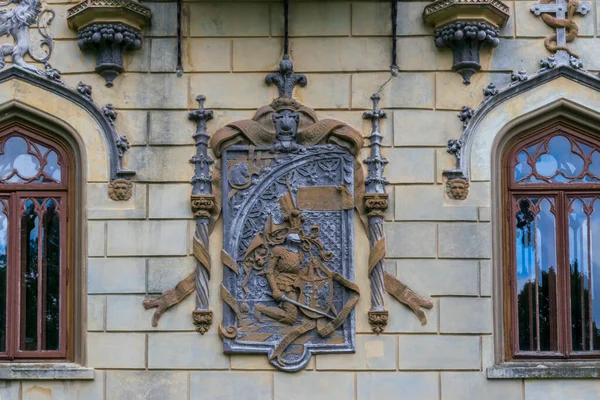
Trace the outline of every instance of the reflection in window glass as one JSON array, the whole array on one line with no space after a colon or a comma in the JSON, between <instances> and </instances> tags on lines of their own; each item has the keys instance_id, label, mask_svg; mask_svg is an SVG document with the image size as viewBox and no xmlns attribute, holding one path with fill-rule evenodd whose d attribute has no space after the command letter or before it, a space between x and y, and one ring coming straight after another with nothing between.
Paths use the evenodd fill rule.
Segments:
<instances>
[{"instance_id":1,"label":"reflection in window glass","mask_svg":"<svg viewBox=\"0 0 600 400\"><path fill-rule=\"evenodd\" d=\"M23 183L34 182L38 183L55 182L61 182L61 170L59 157L57 152L31 140L26 140L20 137L10 137L2 144L2 153L0 153L0 181L11 183Z\"/></svg>"},{"instance_id":2,"label":"reflection in window glass","mask_svg":"<svg viewBox=\"0 0 600 400\"><path fill-rule=\"evenodd\" d=\"M573 351L587 351L600 349L600 333L596 324L600 319L600 293L597 286L600 278L600 254L593 249L600 244L600 200L588 197L589 198L573 198L569 199L571 205L569 216L569 251L570 273L571 308L572 338Z\"/></svg>"},{"instance_id":3,"label":"reflection in window glass","mask_svg":"<svg viewBox=\"0 0 600 400\"><path fill-rule=\"evenodd\" d=\"M0 352L6 352L7 320L7 255L8 231L7 204L4 200L0 200Z\"/></svg>"},{"instance_id":4,"label":"reflection in window glass","mask_svg":"<svg viewBox=\"0 0 600 400\"><path fill-rule=\"evenodd\" d=\"M21 337L20 346L21 350L35 351L38 347L37 333L38 307L38 263L39 231L39 221L36 202L30 199L25 202L25 209L21 217L21 317Z\"/></svg>"},{"instance_id":5,"label":"reflection in window glass","mask_svg":"<svg viewBox=\"0 0 600 400\"><path fill-rule=\"evenodd\" d=\"M516 233L515 254L516 258L519 343L519 351L556 351L558 347L557 329L556 274L556 251L555 247L556 233L556 221L554 213L554 199L548 198L523 198L518 201L518 210L516 214Z\"/></svg>"},{"instance_id":6,"label":"reflection in window glass","mask_svg":"<svg viewBox=\"0 0 600 400\"><path fill-rule=\"evenodd\" d=\"M59 298L60 290L60 219L57 210L57 205L54 200L50 199L46 201L46 209L43 220L43 235L44 239L43 258L43 287L45 291L43 300L43 316L42 321L43 337L42 349L47 350L59 350L60 308Z\"/></svg>"}]
</instances>

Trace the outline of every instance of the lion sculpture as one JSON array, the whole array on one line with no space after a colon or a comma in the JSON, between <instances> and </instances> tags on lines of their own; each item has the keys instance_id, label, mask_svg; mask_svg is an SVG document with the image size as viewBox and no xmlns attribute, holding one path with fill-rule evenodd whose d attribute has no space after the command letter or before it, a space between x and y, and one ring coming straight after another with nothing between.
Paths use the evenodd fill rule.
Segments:
<instances>
[{"instance_id":1,"label":"lion sculpture","mask_svg":"<svg viewBox=\"0 0 600 400\"><path fill-rule=\"evenodd\" d=\"M0 7L5 7L14 3L16 6L7 10L0 10L0 36L12 36L14 40L14 44L7 43L0 45L0 69L5 66L5 58L11 55L13 63L25 69L42 74L42 71L34 66L29 64L25 61L25 57L28 53L34 61L46 64L50 57L52 50L52 40L47 31L55 15L53 11L48 9L41 11L41 0L8 0L8 1L0 3ZM29 26L34 24L37 26L38 31L42 37L41 46L47 46L46 56L41 58L33 54L30 50L30 45ZM48 18L43 18L44 14L48 14Z\"/></svg>"}]
</instances>

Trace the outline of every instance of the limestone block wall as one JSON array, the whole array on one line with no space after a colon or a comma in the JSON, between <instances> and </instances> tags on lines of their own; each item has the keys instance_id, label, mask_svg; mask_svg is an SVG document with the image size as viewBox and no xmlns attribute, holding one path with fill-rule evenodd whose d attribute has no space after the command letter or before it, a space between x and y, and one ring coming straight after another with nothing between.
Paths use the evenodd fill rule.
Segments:
<instances>
[{"instance_id":1,"label":"limestone block wall","mask_svg":"<svg viewBox=\"0 0 600 400\"><path fill-rule=\"evenodd\" d=\"M216 331L222 308L217 289L221 279L219 260L221 228L218 224L211 238L214 269L211 284L211 308L215 314L212 329L204 337L195 332L191 319L193 296L164 315L158 328L151 328L152 311L144 311L141 304L145 296L166 291L195 268L191 245L194 226L189 205L193 170L188 160L195 152L191 136L196 127L186 119L199 93L208 96L206 106L216 112L208 126L211 133L228 122L251 117L256 109L277 97L276 89L264 85L265 74L275 70L282 55L282 6L280 1L184 1L183 77L176 76L176 2L143 2L153 10L153 26L145 32L143 50L126 55L125 70L110 90L94 71L95 56L79 51L75 33L66 27L66 10L76 2L46 1L58 14L51 31L57 43L52 65L62 71L64 80L74 87L80 80L92 85L97 104L112 103L118 111L117 128L133 145L125 157L125 166L138 171L133 198L126 203L108 200L106 181L91 181L87 186L88 209L87 312L87 365L96 369L95 381L0 381L1 400L66 399L96 400L171 399L285 399L350 399L482 400L599 399L600 382L593 380L486 380L485 368L493 364L491 183L487 181L472 181L470 197L462 202L447 199L441 170L452 167L454 159L444 151L448 139L460 136L461 124L455 114L465 105L475 108L483 99L482 89L492 82L502 88L510 82L510 71L524 67L531 73L537 70L540 58L548 56L542 38L553 31L528 11L533 1L505 1L512 11L508 26L502 30L499 49L482 49L482 72L473 75L471 86L463 86L461 77L451 70L452 52L434 47L433 30L422 22L421 13L427 2L400 1L398 17L398 76L390 79L391 50L389 1L292 1L290 13L291 53L296 72L306 73L310 85L295 90L295 98L318 111L319 117L343 120L368 135L371 126L360 117L371 105L369 96L381 88L381 105L390 117L382 122L391 202L385 227L388 240L387 271L396 274L415 291L432 299L435 307L427 312L428 324L423 327L407 308L386 297L391 320L384 335L372 335L365 316L369 306L369 284L366 271L368 243L361 227L357 226L355 269L362 296L357 308L357 354L314 356L307 370L293 374L278 372L269 365L265 356L225 356ZM600 70L597 10L594 1L591 13L578 19L581 37L572 44L589 70Z\"/></svg>"}]
</instances>

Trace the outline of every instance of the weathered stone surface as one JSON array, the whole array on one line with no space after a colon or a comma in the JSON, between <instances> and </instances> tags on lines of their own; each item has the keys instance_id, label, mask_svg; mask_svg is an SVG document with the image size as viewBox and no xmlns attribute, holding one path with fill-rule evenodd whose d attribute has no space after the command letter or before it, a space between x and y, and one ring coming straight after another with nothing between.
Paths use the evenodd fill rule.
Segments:
<instances>
[{"instance_id":1,"label":"weathered stone surface","mask_svg":"<svg viewBox=\"0 0 600 400\"><path fill-rule=\"evenodd\" d=\"M400 370L408 369L413 370L478 370L480 367L480 339L478 336L428 335L399 335L399 366Z\"/></svg>"},{"instance_id":2,"label":"weathered stone surface","mask_svg":"<svg viewBox=\"0 0 600 400\"><path fill-rule=\"evenodd\" d=\"M483 92L483 88L487 87L489 83L493 83L500 88L506 87L510 82L510 74L506 73L478 73L471 76L471 85L464 85L462 79L457 76L455 72L436 72L436 99L435 103L437 109L456 110L461 110L464 105L475 109L484 99ZM458 130L454 136L457 137L461 134ZM482 66L485 60L482 56Z\"/></svg>"},{"instance_id":3,"label":"weathered stone surface","mask_svg":"<svg viewBox=\"0 0 600 400\"><path fill-rule=\"evenodd\" d=\"M176 71L177 63L177 53L170 50L177 47L177 40L174 38L156 38L152 40L150 59L150 70L153 72L172 72Z\"/></svg>"},{"instance_id":4,"label":"weathered stone surface","mask_svg":"<svg viewBox=\"0 0 600 400\"><path fill-rule=\"evenodd\" d=\"M88 215L88 219L142 219L147 217L147 186L140 183L134 183L132 197L126 201L115 201L109 198L108 193L108 184L104 183L90 183L87 185Z\"/></svg>"},{"instance_id":5,"label":"weathered stone surface","mask_svg":"<svg viewBox=\"0 0 600 400\"><path fill-rule=\"evenodd\" d=\"M267 86L264 81L265 75L261 73L241 73L235 74L217 73L199 75L195 74L191 76L191 93L202 93L209 99L211 108L246 109L256 109L271 102L273 98L277 98L277 88L274 86ZM195 109L198 104L190 98L189 107ZM240 93L252 93L252 96L241 96Z\"/></svg>"},{"instance_id":6,"label":"weathered stone surface","mask_svg":"<svg viewBox=\"0 0 600 400\"><path fill-rule=\"evenodd\" d=\"M342 38L327 37L323 38L303 38L291 39L291 46L294 57L294 68L298 71L314 72L323 71L338 71L342 72L365 71L388 71L390 65L389 38L354 38L346 37Z\"/></svg>"},{"instance_id":7,"label":"weathered stone surface","mask_svg":"<svg viewBox=\"0 0 600 400\"><path fill-rule=\"evenodd\" d=\"M177 33L177 19L172 17L177 15L176 3L141 2L146 6L150 8L152 12L152 24L146 29L145 36L158 36L160 37L169 36L175 37Z\"/></svg>"},{"instance_id":8,"label":"weathered stone surface","mask_svg":"<svg viewBox=\"0 0 600 400\"><path fill-rule=\"evenodd\" d=\"M144 293L146 276L144 259L140 258L88 258L88 294L119 293Z\"/></svg>"},{"instance_id":9,"label":"weathered stone surface","mask_svg":"<svg viewBox=\"0 0 600 400\"><path fill-rule=\"evenodd\" d=\"M425 72L421 73L407 73L401 73L395 77L385 86L381 92L381 97L380 108L433 108L434 102L434 74ZM390 78L389 72L371 73L354 74L352 81L352 106L358 108L371 109L372 106L370 96L379 90L382 85ZM410 95L396 95L400 93Z\"/></svg>"},{"instance_id":10,"label":"weathered stone surface","mask_svg":"<svg viewBox=\"0 0 600 400\"><path fill-rule=\"evenodd\" d=\"M409 110L398 110L393 112L394 126L398 127L394 132L394 145L402 147L405 146L435 146L446 147L448 139L455 136L454 132L459 133L462 127L456 113L451 111Z\"/></svg>"},{"instance_id":11,"label":"weathered stone surface","mask_svg":"<svg viewBox=\"0 0 600 400\"><path fill-rule=\"evenodd\" d=\"M105 328L105 312L106 296L91 295L87 297L87 327L88 331L103 331Z\"/></svg>"},{"instance_id":12,"label":"weathered stone surface","mask_svg":"<svg viewBox=\"0 0 600 400\"><path fill-rule=\"evenodd\" d=\"M72 400L100 400L104 399L103 393L104 381L103 372L98 372L93 381L71 381L69 382L56 380L32 381L22 381L22 394L20 399L25 400L61 400L65 399ZM15 400L19 399L19 397L14 397ZM5 400L4 395L1 400ZM9 396L7 400L12 400Z\"/></svg>"},{"instance_id":13,"label":"weathered stone surface","mask_svg":"<svg viewBox=\"0 0 600 400\"><path fill-rule=\"evenodd\" d=\"M438 374L433 372L359 372L357 375L357 398L362 400L399 399L430 400L438 400Z\"/></svg>"},{"instance_id":14,"label":"weathered stone surface","mask_svg":"<svg viewBox=\"0 0 600 400\"><path fill-rule=\"evenodd\" d=\"M333 399L340 400L355 400L354 374L339 372L300 372L295 374L287 374L279 373L274 375L274 399L277 400L329 400Z\"/></svg>"},{"instance_id":15,"label":"weathered stone surface","mask_svg":"<svg viewBox=\"0 0 600 400\"><path fill-rule=\"evenodd\" d=\"M188 226L187 221L140 221L136 222L126 221L110 221L108 224L108 255L113 256L125 256L156 255L163 256L184 255L187 253L188 241Z\"/></svg>"},{"instance_id":16,"label":"weathered stone surface","mask_svg":"<svg viewBox=\"0 0 600 400\"><path fill-rule=\"evenodd\" d=\"M500 44L496 49L484 48L481 53L481 61L482 69L498 71L498 70L509 71L518 70L524 67L530 75L540 69L540 59L546 57L550 54L544 46L544 41L539 39L500 39ZM540 20L540 25L546 25ZM497 87L502 88L497 83L495 82Z\"/></svg>"},{"instance_id":17,"label":"weathered stone surface","mask_svg":"<svg viewBox=\"0 0 600 400\"><path fill-rule=\"evenodd\" d=\"M278 70L283 51L283 45L281 39L277 38L237 38L233 40L233 58L232 65L234 71L250 72L259 71L273 71Z\"/></svg>"},{"instance_id":18,"label":"weathered stone surface","mask_svg":"<svg viewBox=\"0 0 600 400\"><path fill-rule=\"evenodd\" d=\"M295 17L289 19L289 30L290 36L349 36L351 28L350 2L323 2L313 1L307 2L291 3L289 13ZM276 36L283 36L284 30L283 5L280 3L272 3L271 8L271 35Z\"/></svg>"},{"instance_id":19,"label":"weathered stone surface","mask_svg":"<svg viewBox=\"0 0 600 400\"><path fill-rule=\"evenodd\" d=\"M105 256L105 238L106 222L99 222L91 221L87 223L88 239L88 255L92 257L101 256Z\"/></svg>"},{"instance_id":20,"label":"weathered stone surface","mask_svg":"<svg viewBox=\"0 0 600 400\"><path fill-rule=\"evenodd\" d=\"M391 8L389 3L363 2L352 2L352 36L390 36L392 31L392 26L390 17L391 13Z\"/></svg>"},{"instance_id":21,"label":"weathered stone surface","mask_svg":"<svg viewBox=\"0 0 600 400\"><path fill-rule=\"evenodd\" d=\"M446 197L444 185L406 185L404 186L395 186L395 220L400 221L437 220L477 221L477 207L473 206L451 205L444 204L444 198Z\"/></svg>"},{"instance_id":22,"label":"weathered stone surface","mask_svg":"<svg viewBox=\"0 0 600 400\"><path fill-rule=\"evenodd\" d=\"M398 278L414 290L421 293L434 296L474 296L478 295L478 262L474 260L408 259L403 260L396 260ZM388 250L391 246L388 243Z\"/></svg>"},{"instance_id":23,"label":"weathered stone surface","mask_svg":"<svg viewBox=\"0 0 600 400\"><path fill-rule=\"evenodd\" d=\"M383 225L387 242L387 256L393 258L422 258L435 257L436 253L436 224L432 223L403 223L396 222Z\"/></svg>"},{"instance_id":24,"label":"weathered stone surface","mask_svg":"<svg viewBox=\"0 0 600 400\"><path fill-rule=\"evenodd\" d=\"M155 400L178 399L188 399L188 374L184 372L150 371L107 371L106 393L107 399L116 400Z\"/></svg>"},{"instance_id":25,"label":"weathered stone surface","mask_svg":"<svg viewBox=\"0 0 600 400\"><path fill-rule=\"evenodd\" d=\"M269 7L268 3L240 3L233 7L227 2L214 2L210 3L194 3L189 5L190 13L190 20L194 22L190 25L190 35L193 37L237 36L269 36Z\"/></svg>"},{"instance_id":26,"label":"weathered stone surface","mask_svg":"<svg viewBox=\"0 0 600 400\"><path fill-rule=\"evenodd\" d=\"M4 400L19 400L20 382L13 382L7 381L9 382L3 381L5 382L0 383L0 398Z\"/></svg>"},{"instance_id":27,"label":"weathered stone surface","mask_svg":"<svg viewBox=\"0 0 600 400\"><path fill-rule=\"evenodd\" d=\"M447 48L437 48L434 41L431 36L425 36L423 37L406 37L397 39L398 63L399 70L412 71L423 71L450 70L452 66L453 58L451 49Z\"/></svg>"},{"instance_id":28,"label":"weathered stone surface","mask_svg":"<svg viewBox=\"0 0 600 400\"><path fill-rule=\"evenodd\" d=\"M419 320L410 309L405 305L400 303L391 297L387 297L385 307L389 314L388 324L385 331L387 333L438 333L438 319L439 307L437 299L432 299L434 305L432 309L423 309L427 318L427 325L422 325ZM416 293L426 298L430 298L430 291L418 290L411 286ZM368 320L365 314L364 323L368 325L366 320ZM398 278L404 283L407 282L401 277ZM357 323L357 327L363 325Z\"/></svg>"},{"instance_id":29,"label":"weathered stone surface","mask_svg":"<svg viewBox=\"0 0 600 400\"><path fill-rule=\"evenodd\" d=\"M264 399L271 398L271 374L267 372L202 372L190 372L190 398L195 399L227 400L232 399L247 400Z\"/></svg>"},{"instance_id":30,"label":"weathered stone surface","mask_svg":"<svg viewBox=\"0 0 600 400\"><path fill-rule=\"evenodd\" d=\"M351 74L308 74L307 77L310 83L306 88L297 88L295 94L295 98L303 104L309 104L315 108L325 108L332 109L349 107L350 95L350 86Z\"/></svg>"},{"instance_id":31,"label":"weathered stone surface","mask_svg":"<svg viewBox=\"0 0 600 400\"><path fill-rule=\"evenodd\" d=\"M484 372L441 372L441 382L442 398L445 400L461 400L475 398L482 400L523 400L522 382L518 380L505 381L501 382L486 379ZM525 399L529 400L529 396Z\"/></svg>"},{"instance_id":32,"label":"weathered stone surface","mask_svg":"<svg viewBox=\"0 0 600 400\"><path fill-rule=\"evenodd\" d=\"M491 220L491 211L490 207L484 207L479 207L478 210L479 221L484 222L490 222Z\"/></svg>"},{"instance_id":33,"label":"weathered stone surface","mask_svg":"<svg viewBox=\"0 0 600 400\"><path fill-rule=\"evenodd\" d=\"M600 383L596 380L525 380L525 400L562 400L566 399L589 400L594 400L600 398Z\"/></svg>"},{"instance_id":34,"label":"weathered stone surface","mask_svg":"<svg viewBox=\"0 0 600 400\"><path fill-rule=\"evenodd\" d=\"M162 257L158 258L150 258L148 261L148 293L161 293L173 287L182 279L194 270L196 265L195 257L181 257L175 258Z\"/></svg>"},{"instance_id":35,"label":"weathered stone surface","mask_svg":"<svg viewBox=\"0 0 600 400\"><path fill-rule=\"evenodd\" d=\"M482 260L478 263L480 263L480 295L483 296L492 296L492 269L490 261L486 260Z\"/></svg>"},{"instance_id":36,"label":"weathered stone surface","mask_svg":"<svg viewBox=\"0 0 600 400\"><path fill-rule=\"evenodd\" d=\"M398 32L399 36L426 35L432 35L433 31L431 27L424 23L422 19L422 13L425 6L430 3L424 2L415 2L412 1L408 2L398 2L398 17L397 21L398 25Z\"/></svg>"},{"instance_id":37,"label":"weathered stone surface","mask_svg":"<svg viewBox=\"0 0 600 400\"><path fill-rule=\"evenodd\" d=\"M546 37L555 33L555 29L548 26L540 17L533 14L530 10L535 1L515 1L514 18L516 22L516 35L519 37ZM593 36L594 32L594 23L593 12L589 12L586 16L576 13L573 19L578 25L579 29L579 36Z\"/></svg>"},{"instance_id":38,"label":"weathered stone surface","mask_svg":"<svg viewBox=\"0 0 600 400\"><path fill-rule=\"evenodd\" d=\"M184 41L183 62L184 71L195 72L211 72L228 71L231 69L232 47L232 40L228 39L214 38L189 38Z\"/></svg>"},{"instance_id":39,"label":"weathered stone surface","mask_svg":"<svg viewBox=\"0 0 600 400\"><path fill-rule=\"evenodd\" d=\"M194 327L191 315L195 306L193 294L187 298L181 303L162 316L158 328L151 327L152 317L155 309L144 310L141 306L146 297L137 295L107 295L106 320L106 331L149 331L158 330L181 331L194 331Z\"/></svg>"},{"instance_id":40,"label":"weathered stone surface","mask_svg":"<svg viewBox=\"0 0 600 400\"><path fill-rule=\"evenodd\" d=\"M92 332L87 334L88 354L88 365L93 368L145 368L146 364L146 342L145 335L140 333L100 333Z\"/></svg>"},{"instance_id":41,"label":"weathered stone surface","mask_svg":"<svg viewBox=\"0 0 600 400\"><path fill-rule=\"evenodd\" d=\"M222 343L215 331L211 331L200 338L198 333L194 331L189 333L153 333L148 335L148 369L229 369L229 358L222 353Z\"/></svg>"},{"instance_id":42,"label":"weathered stone surface","mask_svg":"<svg viewBox=\"0 0 600 400\"><path fill-rule=\"evenodd\" d=\"M489 223L440 223L438 230L439 239L438 246L438 256L444 258L489 258L491 255L491 227Z\"/></svg>"},{"instance_id":43,"label":"weathered stone surface","mask_svg":"<svg viewBox=\"0 0 600 400\"><path fill-rule=\"evenodd\" d=\"M149 72L150 70L151 57L152 47L152 40L148 38L143 39L142 47L140 50L132 51L126 51L123 58L123 65L125 70L129 72ZM171 59L175 58L170 54L165 55L165 60Z\"/></svg>"},{"instance_id":44,"label":"weathered stone surface","mask_svg":"<svg viewBox=\"0 0 600 400\"><path fill-rule=\"evenodd\" d=\"M130 150L131 163L131 167L137 171L137 179L144 181L157 182L163 181L172 182L188 182L193 173L193 166L187 161L194 153L194 146L178 146L174 147L154 146L147 147L135 147ZM159 164L162 168L156 168Z\"/></svg>"},{"instance_id":45,"label":"weathered stone surface","mask_svg":"<svg viewBox=\"0 0 600 400\"><path fill-rule=\"evenodd\" d=\"M71 40L67 40L63 41L55 41L55 51L61 54L61 57L52 57L52 66L62 71L68 71L80 73L94 70L96 63L96 56L92 53L83 53L78 49L77 41ZM43 51L37 50L37 52L34 47L34 53L39 57L43 57L44 55Z\"/></svg>"},{"instance_id":46,"label":"weathered stone surface","mask_svg":"<svg viewBox=\"0 0 600 400\"><path fill-rule=\"evenodd\" d=\"M434 172L434 153L433 149L425 148L395 148L391 149L384 149L384 155L391 161L386 168L385 174L388 180L392 183L433 183L435 175Z\"/></svg>"},{"instance_id":47,"label":"weathered stone surface","mask_svg":"<svg viewBox=\"0 0 600 400\"><path fill-rule=\"evenodd\" d=\"M488 298L440 298L440 333L492 333L492 301Z\"/></svg>"},{"instance_id":48,"label":"weathered stone surface","mask_svg":"<svg viewBox=\"0 0 600 400\"><path fill-rule=\"evenodd\" d=\"M192 214L190 204L190 198L192 187L190 184L162 184L160 185L149 185L149 217L152 219L169 219L192 218Z\"/></svg>"},{"instance_id":49,"label":"weathered stone surface","mask_svg":"<svg viewBox=\"0 0 600 400\"><path fill-rule=\"evenodd\" d=\"M397 347L396 338L391 336L360 335L356 337L356 354L330 354L317 357L316 365L318 370L396 370L396 361Z\"/></svg>"}]
</instances>

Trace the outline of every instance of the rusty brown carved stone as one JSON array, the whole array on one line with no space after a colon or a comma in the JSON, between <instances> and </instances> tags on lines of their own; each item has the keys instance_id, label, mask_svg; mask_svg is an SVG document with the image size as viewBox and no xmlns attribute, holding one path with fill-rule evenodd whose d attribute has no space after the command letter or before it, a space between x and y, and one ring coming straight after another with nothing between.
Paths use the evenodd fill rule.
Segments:
<instances>
[{"instance_id":1,"label":"rusty brown carved stone","mask_svg":"<svg viewBox=\"0 0 600 400\"><path fill-rule=\"evenodd\" d=\"M203 335L209 330L212 323L213 316L212 311L208 310L193 310L193 322L196 328L196 331Z\"/></svg>"},{"instance_id":2,"label":"rusty brown carved stone","mask_svg":"<svg viewBox=\"0 0 600 400\"><path fill-rule=\"evenodd\" d=\"M368 311L368 318L369 324L371 327L372 331L378 335L384 331L387 325L388 321L388 311Z\"/></svg>"},{"instance_id":3,"label":"rusty brown carved stone","mask_svg":"<svg viewBox=\"0 0 600 400\"><path fill-rule=\"evenodd\" d=\"M133 182L129 180L125 179L115 179L109 183L108 192L110 199L117 201L126 201L130 199L132 195Z\"/></svg>"},{"instance_id":4,"label":"rusty brown carved stone","mask_svg":"<svg viewBox=\"0 0 600 400\"><path fill-rule=\"evenodd\" d=\"M460 178L455 178L453 179L448 179L446 183L446 192L449 197L455 200L465 200L469 193L470 184L467 180Z\"/></svg>"},{"instance_id":5,"label":"rusty brown carved stone","mask_svg":"<svg viewBox=\"0 0 600 400\"><path fill-rule=\"evenodd\" d=\"M383 218L387 209L389 205L389 194L364 194L365 202L365 206L367 213L367 217L379 217Z\"/></svg>"},{"instance_id":6,"label":"rusty brown carved stone","mask_svg":"<svg viewBox=\"0 0 600 400\"><path fill-rule=\"evenodd\" d=\"M211 214L211 210L215 207L215 199L213 195L191 195L191 208L195 218L210 218Z\"/></svg>"}]
</instances>

